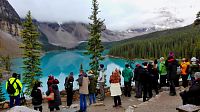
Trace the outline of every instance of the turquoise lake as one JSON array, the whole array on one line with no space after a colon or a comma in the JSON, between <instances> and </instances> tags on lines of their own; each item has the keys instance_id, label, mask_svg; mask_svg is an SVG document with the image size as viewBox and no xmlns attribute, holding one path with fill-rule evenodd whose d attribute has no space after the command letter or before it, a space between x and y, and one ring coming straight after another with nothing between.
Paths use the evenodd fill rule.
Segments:
<instances>
[{"instance_id":1,"label":"turquoise lake","mask_svg":"<svg viewBox=\"0 0 200 112\"><path fill-rule=\"evenodd\" d=\"M41 79L41 80L43 83L42 91L45 92L47 89L47 84L48 77L50 74L54 75L54 77L58 79L60 83L59 84L59 90L63 90L64 88L64 84L65 78L70 72L74 72L74 78L77 80L80 67L80 64L83 64L83 69L85 70L89 70L89 65L90 59L89 61L89 56L85 56L83 53L83 51L73 50L75 51L55 51L46 53L41 59L41 66L43 74L43 76ZM114 71L116 67L122 71L124 67L125 64L129 62L128 61L123 59L110 58L106 57L104 61L101 62L101 64L104 64L107 70L106 71L106 75L107 85L109 85L109 78L113 70ZM22 73L23 71L21 67L23 66L22 61L22 59L14 59L12 63L13 63L12 70L13 72ZM135 67L135 64L142 63L142 61L140 60L136 60L134 64L131 66ZM78 87L76 80L74 83L74 89L77 89ZM5 87L5 81L3 84L4 88ZM123 84L123 76L122 78L122 86ZM6 94L6 98L8 98L8 94ZM4 93L6 93L5 89L4 89Z\"/></svg>"}]
</instances>

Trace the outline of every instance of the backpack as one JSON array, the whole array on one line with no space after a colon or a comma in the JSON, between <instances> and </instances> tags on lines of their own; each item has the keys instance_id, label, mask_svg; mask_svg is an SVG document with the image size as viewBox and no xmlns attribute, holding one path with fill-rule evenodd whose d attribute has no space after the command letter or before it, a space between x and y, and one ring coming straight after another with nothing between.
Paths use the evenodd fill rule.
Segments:
<instances>
[{"instance_id":1,"label":"backpack","mask_svg":"<svg viewBox=\"0 0 200 112\"><path fill-rule=\"evenodd\" d=\"M17 91L16 90L13 85L16 81L17 79L15 77L15 79L12 84L11 84L9 80L8 80L7 93L9 94L13 94Z\"/></svg>"},{"instance_id":2,"label":"backpack","mask_svg":"<svg viewBox=\"0 0 200 112\"><path fill-rule=\"evenodd\" d=\"M82 86L83 78L83 76L81 76L77 79L79 86Z\"/></svg>"}]
</instances>

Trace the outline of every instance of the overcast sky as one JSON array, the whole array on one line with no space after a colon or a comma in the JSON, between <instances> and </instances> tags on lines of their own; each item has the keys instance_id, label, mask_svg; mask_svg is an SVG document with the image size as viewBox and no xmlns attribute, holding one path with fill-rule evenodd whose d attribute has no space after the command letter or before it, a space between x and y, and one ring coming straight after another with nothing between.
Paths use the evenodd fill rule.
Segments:
<instances>
[{"instance_id":1,"label":"overcast sky","mask_svg":"<svg viewBox=\"0 0 200 112\"><path fill-rule=\"evenodd\" d=\"M110 29L125 29L134 26L139 26L145 23L148 23L149 20L159 19L160 14L160 10L164 9L171 12L173 16L177 18L181 18L186 19L187 22L184 24L191 24L195 18L195 14L200 10L200 0L99 0L99 7L101 11L99 15L102 19L105 19L106 26ZM85 22L89 22L88 18L91 13L91 0L8 0L20 16L20 17L24 17L28 10L31 10L32 14L34 18L40 21L52 21L61 23L71 21Z\"/></svg>"}]
</instances>

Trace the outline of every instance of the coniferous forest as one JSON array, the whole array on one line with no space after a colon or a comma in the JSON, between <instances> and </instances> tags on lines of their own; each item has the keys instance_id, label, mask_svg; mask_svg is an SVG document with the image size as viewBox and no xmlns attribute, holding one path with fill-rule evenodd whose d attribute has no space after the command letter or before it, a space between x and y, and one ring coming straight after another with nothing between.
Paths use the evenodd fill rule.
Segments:
<instances>
[{"instance_id":1,"label":"coniferous forest","mask_svg":"<svg viewBox=\"0 0 200 112\"><path fill-rule=\"evenodd\" d=\"M199 58L200 54L200 27L198 26L190 25L185 27L163 31L156 32L136 37L122 41L115 43L109 52L109 55L120 57L123 57L128 59L143 58L148 59L157 58L162 57L160 56L166 57L170 51L174 52L176 56L176 58L180 58L184 57L189 58L195 56Z\"/></svg>"}]
</instances>

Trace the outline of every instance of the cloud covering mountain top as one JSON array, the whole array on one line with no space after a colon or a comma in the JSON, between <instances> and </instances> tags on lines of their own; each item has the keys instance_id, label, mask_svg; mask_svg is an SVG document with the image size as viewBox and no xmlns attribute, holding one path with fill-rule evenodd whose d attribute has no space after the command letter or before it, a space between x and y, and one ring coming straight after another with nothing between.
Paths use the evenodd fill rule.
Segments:
<instances>
[{"instance_id":1,"label":"cloud covering mountain top","mask_svg":"<svg viewBox=\"0 0 200 112\"><path fill-rule=\"evenodd\" d=\"M169 21L179 21L183 20L181 23L182 26L187 25L192 23L195 18L197 12L200 11L200 0L99 0L99 7L101 11L99 16L103 19L105 19L105 23L109 29L115 29L120 30L135 26L136 27L147 26L153 24L157 24L157 22L164 22L169 19L173 19ZM40 21L50 21L62 23L68 21L74 21L89 22L88 18L91 13L91 0L8 0L18 13L22 17L24 17L28 10L31 10L33 17Z\"/></svg>"}]
</instances>

